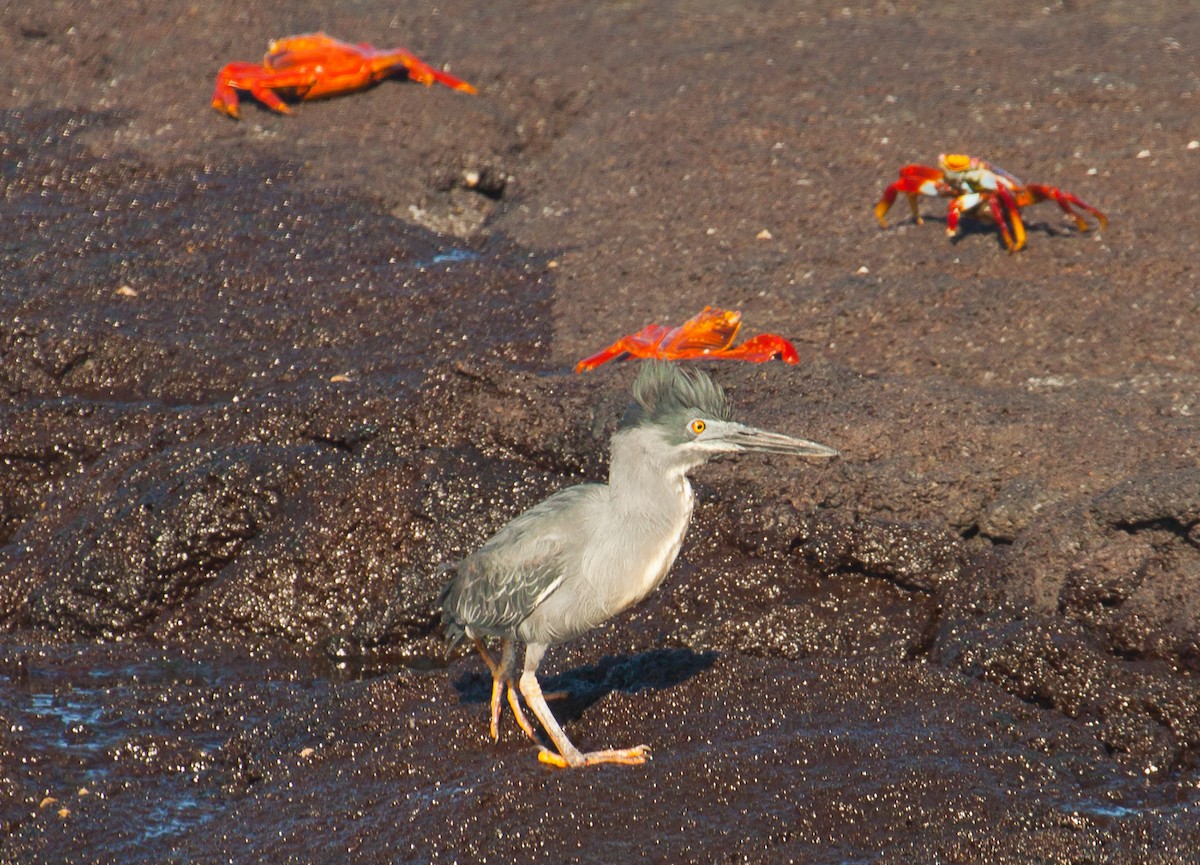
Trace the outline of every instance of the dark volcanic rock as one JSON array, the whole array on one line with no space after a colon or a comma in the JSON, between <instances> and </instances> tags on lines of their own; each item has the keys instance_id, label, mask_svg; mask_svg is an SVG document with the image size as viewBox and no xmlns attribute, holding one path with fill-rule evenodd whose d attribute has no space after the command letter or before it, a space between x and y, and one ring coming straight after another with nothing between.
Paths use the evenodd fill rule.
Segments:
<instances>
[{"instance_id":1,"label":"dark volcanic rock","mask_svg":"<svg viewBox=\"0 0 1200 865\"><path fill-rule=\"evenodd\" d=\"M1178 679L1170 668L1160 665L1130 664L1103 651L1078 625L1058 619L1034 618L985 629L955 632L942 649L944 659L970 674L977 675L1030 702L1088 723L1109 752L1127 757L1148 775L1194 773L1200 753L1200 689L1191 681Z\"/></svg>"},{"instance_id":2,"label":"dark volcanic rock","mask_svg":"<svg viewBox=\"0 0 1200 865\"><path fill-rule=\"evenodd\" d=\"M1200 669L1200 599L1194 589L1200 582L1200 547L1194 535L1200 520L1200 469L1182 468L1173 471L1137 475L1070 507L1056 508L1032 526L1014 546L1007 568L1012 584L1022 586L1037 609L1057 611L1088 626L1113 654L1130 659L1163 659L1194 672Z\"/></svg>"},{"instance_id":3,"label":"dark volcanic rock","mask_svg":"<svg viewBox=\"0 0 1200 865\"><path fill-rule=\"evenodd\" d=\"M0 756L0 862L386 861L1186 863L1200 844L1200 474L1197 234L1193 230L1197 19L1188 5L1161 0L971 7L894 3L469 4L200 3L88 5L58 0L0 8ZM439 564L466 554L522 509L569 483L604 478L606 443L627 401L632 363L572 376L574 361L653 321L677 324L707 304L742 310L747 334L775 330L797 343L801 365L709 364L747 422L834 445L843 457L822 464L750 455L696 472L696 519L672 575L647 603L548 657L545 676L570 735L584 747L650 745L655 760L642 768L552 773L507 718L498 744L486 737L490 678L478 659L446 659L435 627ZM206 107L217 68L260 55L269 38L319 29L347 39L402 45L480 86L477 97L393 79L353 96L303 104L284 117L247 102L239 124ZM1025 210L1029 247L1009 256L991 226L971 221L949 242L941 202L925 202L923 227L897 207L881 231L869 209L902 165L961 149L1080 195L1109 213L1109 228L1083 235L1048 202Z\"/></svg>"},{"instance_id":4,"label":"dark volcanic rock","mask_svg":"<svg viewBox=\"0 0 1200 865\"><path fill-rule=\"evenodd\" d=\"M45 554L51 563L49 579L32 600L32 624L62 631L74 627L111 637L136 632L161 611L183 603L213 579L276 514L284 497L297 486L284 467L292 462L307 463L316 459L315 447L307 454L289 454L277 447L244 447L197 455L193 448L186 456L169 449L109 482L116 495L64 530Z\"/></svg>"},{"instance_id":5,"label":"dark volcanic rock","mask_svg":"<svg viewBox=\"0 0 1200 865\"><path fill-rule=\"evenodd\" d=\"M1200 630L1195 588L1200 578L1200 553L1190 536L1197 519L1200 473L1183 467L1176 471L1135 476L1081 501L1048 509L1013 546L986 601L976 600L972 617L963 616L957 604L937 649L942 659L1035 703L1087 720L1110 751L1136 759L1150 774L1182 768L1194 773L1200 753L1200 689L1195 680Z\"/></svg>"}]
</instances>

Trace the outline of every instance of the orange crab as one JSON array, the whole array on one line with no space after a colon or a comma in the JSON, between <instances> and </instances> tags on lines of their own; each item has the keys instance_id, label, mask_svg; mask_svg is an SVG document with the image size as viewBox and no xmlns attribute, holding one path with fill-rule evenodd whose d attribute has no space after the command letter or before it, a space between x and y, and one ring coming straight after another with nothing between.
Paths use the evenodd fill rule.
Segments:
<instances>
[{"instance_id":1,"label":"orange crab","mask_svg":"<svg viewBox=\"0 0 1200 865\"><path fill-rule=\"evenodd\" d=\"M430 66L405 49L377 49L367 43L352 44L333 39L322 32L287 37L271 42L261 65L243 62L230 63L219 71L212 99L212 107L236 119L240 118L237 90L247 91L270 109L284 114L292 113L281 96L298 100L317 99L365 89L403 69L412 80L428 86L436 82L456 90L474 94L478 91L470 84Z\"/></svg>"},{"instance_id":2,"label":"orange crab","mask_svg":"<svg viewBox=\"0 0 1200 865\"><path fill-rule=\"evenodd\" d=\"M799 363L797 351L789 341L776 334L760 334L735 347L730 347L741 325L741 312L723 310L708 306L695 316L673 329L654 323L633 334L622 338L604 350L580 361L575 368L576 373L588 371L625 353L638 358L655 358L667 360L706 359L738 359L753 362L765 362L777 357L789 364Z\"/></svg>"},{"instance_id":3,"label":"orange crab","mask_svg":"<svg viewBox=\"0 0 1200 865\"><path fill-rule=\"evenodd\" d=\"M916 164L905 165L900 171L900 178L888 187L874 209L880 226L887 227L885 216L900 192L906 195L915 220L919 225L923 222L917 204L917 195L951 198L947 216L946 234L952 238L957 232L960 216L967 215L995 222L1009 252L1017 252L1025 246L1025 229L1019 213L1020 208L1049 199L1054 200L1066 214L1072 217L1081 233L1090 230L1085 218L1073 209L1072 205L1094 215L1102 228L1107 227L1107 215L1072 194L1052 186L1023 183L1010 173L981 159L961 154L940 154L937 168Z\"/></svg>"}]
</instances>

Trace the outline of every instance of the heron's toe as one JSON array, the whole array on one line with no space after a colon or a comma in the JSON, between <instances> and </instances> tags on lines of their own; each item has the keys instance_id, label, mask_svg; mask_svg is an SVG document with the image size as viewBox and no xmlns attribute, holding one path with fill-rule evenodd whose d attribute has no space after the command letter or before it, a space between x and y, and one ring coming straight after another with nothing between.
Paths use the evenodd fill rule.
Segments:
<instances>
[{"instance_id":1,"label":"heron's toe","mask_svg":"<svg viewBox=\"0 0 1200 865\"><path fill-rule=\"evenodd\" d=\"M571 764L566 761L561 755L545 748L540 748L538 756L539 761L558 768L570 768Z\"/></svg>"},{"instance_id":2,"label":"heron's toe","mask_svg":"<svg viewBox=\"0 0 1200 865\"><path fill-rule=\"evenodd\" d=\"M573 768L610 763L626 765L642 765L651 758L649 747L644 744L628 749L598 751L573 755L575 759L569 760L560 754L545 748L540 749L538 759L542 762L558 768Z\"/></svg>"}]
</instances>

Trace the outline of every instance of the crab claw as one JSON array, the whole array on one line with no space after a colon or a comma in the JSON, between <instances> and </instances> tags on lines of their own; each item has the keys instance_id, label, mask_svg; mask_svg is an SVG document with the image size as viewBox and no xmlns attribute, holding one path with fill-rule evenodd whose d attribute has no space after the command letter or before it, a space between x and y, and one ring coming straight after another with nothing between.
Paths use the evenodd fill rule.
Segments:
<instances>
[{"instance_id":1,"label":"crab claw","mask_svg":"<svg viewBox=\"0 0 1200 865\"><path fill-rule=\"evenodd\" d=\"M943 179L945 174L941 170L917 164L910 164L901 168L899 180L887 187L881 198L874 208L875 215L882 228L887 228L886 215L900 192L906 195L914 220L918 224L924 224L917 203L917 195L933 197L944 196L950 191Z\"/></svg>"}]
</instances>

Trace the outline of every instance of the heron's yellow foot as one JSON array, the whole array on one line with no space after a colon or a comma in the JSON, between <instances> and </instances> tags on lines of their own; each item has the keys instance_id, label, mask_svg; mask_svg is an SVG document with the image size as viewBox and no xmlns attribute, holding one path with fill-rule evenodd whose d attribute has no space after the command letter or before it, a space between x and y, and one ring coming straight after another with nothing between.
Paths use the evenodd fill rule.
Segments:
<instances>
[{"instance_id":1,"label":"heron's yellow foot","mask_svg":"<svg viewBox=\"0 0 1200 865\"><path fill-rule=\"evenodd\" d=\"M649 747L644 744L628 749L599 751L584 753L576 753L574 761L570 761L565 757L546 748L540 749L538 759L542 762L558 768L574 768L609 763L628 765L641 765L650 759Z\"/></svg>"},{"instance_id":2,"label":"heron's yellow foot","mask_svg":"<svg viewBox=\"0 0 1200 865\"><path fill-rule=\"evenodd\" d=\"M543 748L539 750L538 760L542 762L560 768L570 768L570 766L562 756L547 749Z\"/></svg>"}]
</instances>

